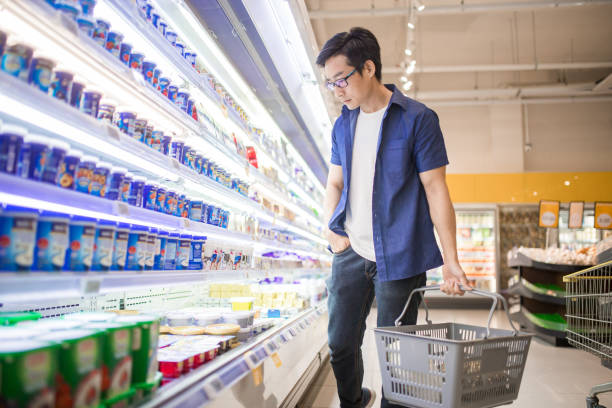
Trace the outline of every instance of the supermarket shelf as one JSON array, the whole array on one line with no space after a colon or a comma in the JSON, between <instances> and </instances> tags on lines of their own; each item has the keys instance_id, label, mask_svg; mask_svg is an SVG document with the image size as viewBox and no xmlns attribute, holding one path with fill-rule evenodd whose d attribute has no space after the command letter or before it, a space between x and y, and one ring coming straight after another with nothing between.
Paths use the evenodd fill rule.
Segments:
<instances>
[{"instance_id":1,"label":"supermarket shelf","mask_svg":"<svg viewBox=\"0 0 612 408\"><path fill-rule=\"evenodd\" d=\"M545 303L551 303L561 305L565 305L565 301L564 292L549 290L544 289L533 284L522 278L521 281L506 290L505 293L522 296Z\"/></svg>"},{"instance_id":2,"label":"supermarket shelf","mask_svg":"<svg viewBox=\"0 0 612 408\"><path fill-rule=\"evenodd\" d=\"M532 259L521 253L517 253L517 256L508 260L508 266L513 268L524 267L528 267L545 270L553 272L566 273L573 273L583 269L591 267L587 265L570 265L552 264L536 261Z\"/></svg>"},{"instance_id":3,"label":"supermarket shelf","mask_svg":"<svg viewBox=\"0 0 612 408\"><path fill-rule=\"evenodd\" d=\"M325 332L327 316L326 301L321 303L289 319L281 326L270 329L244 345L228 352L187 375L161 388L140 406L144 408L162 407L200 407L206 404L223 406L226 398L232 398L234 393L227 392L234 387L241 390L241 394L254 386L252 379L248 378L251 371L263 364L267 378L266 385L276 378L291 377L301 375L300 367L290 364L290 359L300 357L309 363L318 358L318 353L325 344ZM275 369L270 358L275 353L284 361L280 368ZM290 390L281 390L274 388L274 393L287 395ZM278 404L284 399L284 395L278 395ZM313 338L320 340L313 342Z\"/></svg>"},{"instance_id":4,"label":"supermarket shelf","mask_svg":"<svg viewBox=\"0 0 612 408\"><path fill-rule=\"evenodd\" d=\"M517 312L511 314L511 319L519 323L522 328L537 335L537 337L555 346L570 346L566 338L566 331L551 330L540 326L530 320L525 313L529 313L522 308L521 311Z\"/></svg>"},{"instance_id":5,"label":"supermarket shelf","mask_svg":"<svg viewBox=\"0 0 612 408\"><path fill-rule=\"evenodd\" d=\"M612 248L608 248L608 249L598 254L597 255L597 263L600 264L612 260Z\"/></svg>"}]
</instances>

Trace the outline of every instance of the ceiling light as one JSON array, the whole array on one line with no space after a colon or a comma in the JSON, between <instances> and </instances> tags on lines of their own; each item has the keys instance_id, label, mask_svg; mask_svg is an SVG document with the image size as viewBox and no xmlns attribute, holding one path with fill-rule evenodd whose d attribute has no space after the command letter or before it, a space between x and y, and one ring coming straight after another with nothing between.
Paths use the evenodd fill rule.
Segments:
<instances>
[{"instance_id":1,"label":"ceiling light","mask_svg":"<svg viewBox=\"0 0 612 408\"><path fill-rule=\"evenodd\" d=\"M401 76L400 79L401 82L407 82L408 80L406 76Z\"/></svg>"},{"instance_id":2,"label":"ceiling light","mask_svg":"<svg viewBox=\"0 0 612 408\"><path fill-rule=\"evenodd\" d=\"M405 53L407 56L411 56L412 54L412 50L411 50L408 48L405 49Z\"/></svg>"},{"instance_id":3,"label":"ceiling light","mask_svg":"<svg viewBox=\"0 0 612 408\"><path fill-rule=\"evenodd\" d=\"M424 10L425 9L425 5L419 2L417 2L417 9L419 12Z\"/></svg>"},{"instance_id":4,"label":"ceiling light","mask_svg":"<svg viewBox=\"0 0 612 408\"><path fill-rule=\"evenodd\" d=\"M415 66L414 65L410 65L407 67L405 72L409 75L413 73L415 69Z\"/></svg>"},{"instance_id":5,"label":"ceiling light","mask_svg":"<svg viewBox=\"0 0 612 408\"><path fill-rule=\"evenodd\" d=\"M410 21L407 25L409 29L410 28L412 30L416 29L415 28L415 25L411 22Z\"/></svg>"},{"instance_id":6,"label":"ceiling light","mask_svg":"<svg viewBox=\"0 0 612 408\"><path fill-rule=\"evenodd\" d=\"M410 60L410 66L415 66L416 64L416 60L412 60L411 62Z\"/></svg>"},{"instance_id":7,"label":"ceiling light","mask_svg":"<svg viewBox=\"0 0 612 408\"><path fill-rule=\"evenodd\" d=\"M570 184L570 181L567 180L564 182L565 186L570 186L571 182Z\"/></svg>"},{"instance_id":8,"label":"ceiling light","mask_svg":"<svg viewBox=\"0 0 612 408\"><path fill-rule=\"evenodd\" d=\"M405 83L404 82L403 89L406 91L410 90L413 84L413 82L411 81L409 81Z\"/></svg>"}]
</instances>

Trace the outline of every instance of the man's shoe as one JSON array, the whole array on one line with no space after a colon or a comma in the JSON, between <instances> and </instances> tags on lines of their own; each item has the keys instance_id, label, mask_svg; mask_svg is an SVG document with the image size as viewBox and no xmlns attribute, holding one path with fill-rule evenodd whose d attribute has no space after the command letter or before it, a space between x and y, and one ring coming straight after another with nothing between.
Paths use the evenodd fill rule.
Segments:
<instances>
[{"instance_id":1,"label":"man's shoe","mask_svg":"<svg viewBox=\"0 0 612 408\"><path fill-rule=\"evenodd\" d=\"M376 399L376 395L374 391L374 390L364 387L362 389L362 398L361 407L364 408L368 408L372 407Z\"/></svg>"}]
</instances>

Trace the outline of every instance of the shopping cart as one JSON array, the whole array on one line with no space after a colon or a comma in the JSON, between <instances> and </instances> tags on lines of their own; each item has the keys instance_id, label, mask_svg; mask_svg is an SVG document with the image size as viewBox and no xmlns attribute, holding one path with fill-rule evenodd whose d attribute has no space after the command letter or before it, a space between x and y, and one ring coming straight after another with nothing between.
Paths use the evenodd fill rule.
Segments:
<instances>
[{"instance_id":1,"label":"shopping cart","mask_svg":"<svg viewBox=\"0 0 612 408\"><path fill-rule=\"evenodd\" d=\"M576 347L587 351L602 359L602 365L612 368L612 261L563 277L566 284L566 298L567 338L570 344ZM586 408L606 408L599 404L598 394L612 391L612 381L592 388L589 395L586 399Z\"/></svg>"},{"instance_id":2,"label":"shopping cart","mask_svg":"<svg viewBox=\"0 0 612 408\"><path fill-rule=\"evenodd\" d=\"M374 328L385 397L390 401L400 405L419 408L477 408L492 407L510 403L517 398L532 335L517 331L510 319L506 301L501 295L474 289L471 293L492 298L493 302L488 318L487 327L483 327L452 323L433 324L429 319L429 311L424 301L427 325L401 326L401 322L414 293L440 289L439 285L417 289L411 293L402 313L395 322L395 327ZM490 323L499 298L502 302L512 330L490 329Z\"/></svg>"}]
</instances>

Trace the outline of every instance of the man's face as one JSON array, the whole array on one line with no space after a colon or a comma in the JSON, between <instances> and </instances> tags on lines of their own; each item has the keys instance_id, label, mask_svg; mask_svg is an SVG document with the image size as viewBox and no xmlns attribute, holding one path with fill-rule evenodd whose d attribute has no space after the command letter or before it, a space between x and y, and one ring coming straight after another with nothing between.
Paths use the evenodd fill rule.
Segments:
<instances>
[{"instance_id":1,"label":"man's face","mask_svg":"<svg viewBox=\"0 0 612 408\"><path fill-rule=\"evenodd\" d=\"M348 84L345 88L335 87L333 91L335 97L350 109L354 109L360 106L367 94L370 88L372 78L366 75L362 75L360 72L356 71L346 80ZM349 63L344 55L337 55L328 59L325 63L324 70L325 76L327 81L332 82L344 78L356 68L347 64Z\"/></svg>"}]
</instances>

